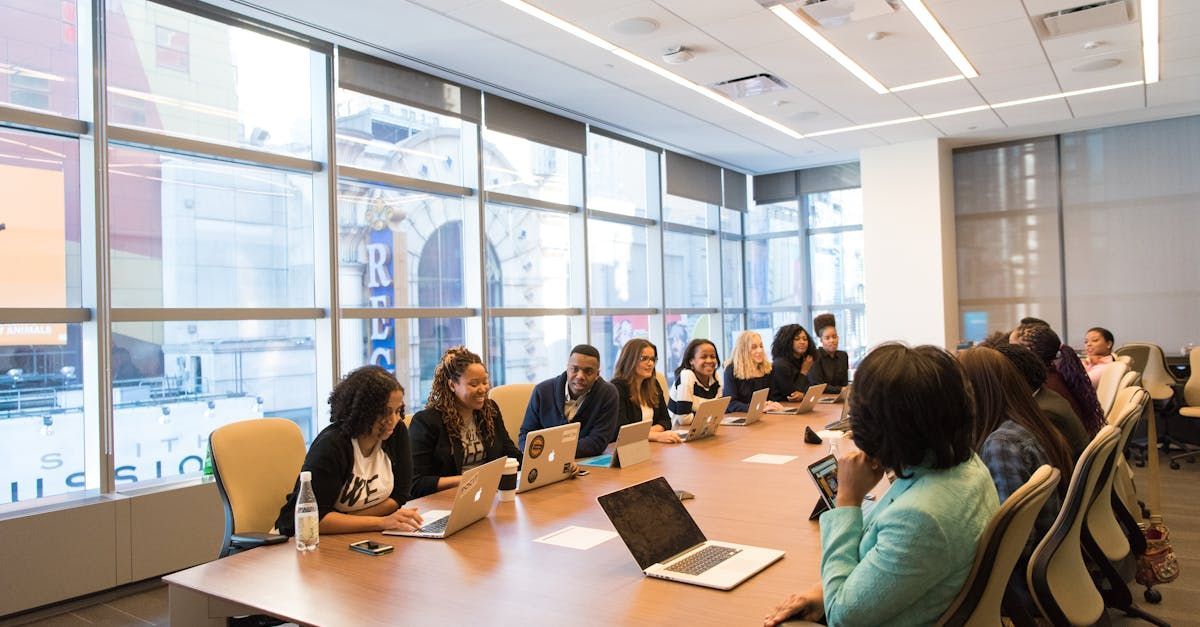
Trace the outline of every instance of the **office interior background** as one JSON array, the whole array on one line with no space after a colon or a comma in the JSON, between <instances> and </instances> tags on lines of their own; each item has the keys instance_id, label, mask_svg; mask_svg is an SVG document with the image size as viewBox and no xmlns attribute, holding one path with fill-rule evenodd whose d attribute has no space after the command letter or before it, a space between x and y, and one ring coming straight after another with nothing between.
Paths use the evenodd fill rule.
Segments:
<instances>
[{"instance_id":1,"label":"office interior background","mask_svg":"<svg viewBox=\"0 0 1200 627\"><path fill-rule=\"evenodd\" d=\"M1117 78L1044 64L1058 93L1104 90L1002 107L993 105L1038 94L996 91L964 79L895 92L886 102L826 111L799 75L782 94L739 92L752 115L776 114L800 139L631 64L607 69L629 75L631 96L656 101L641 125L616 117L623 101L580 89L575 102L540 94L484 67L455 69L455 56L412 58L401 34L411 33L418 52L433 36L400 18L447 19L468 30L506 13L488 28L540 58L581 67L597 63L548 27L498 1L366 6L391 13L395 37L362 32L316 4L115 0L0 0L0 306L0 514L0 615L159 575L215 557L222 525L216 490L203 474L207 434L221 424L263 415L294 419L310 439L328 420L325 398L339 376L365 363L381 364L401 378L410 412L422 407L439 356L462 343L483 355L495 384L538 381L560 373L572 344L599 347L606 377L623 342L643 336L659 346L662 370L672 372L688 339L707 336L726 357L738 332L757 330L768 344L777 327L832 311L853 365L876 342L898 340L954 347L1034 315L1048 320L1077 348L1087 327L1107 326L1123 341L1153 341L1172 353L1200 339L1200 116L1200 5L1163 0L1163 80L1143 83L1139 49L1127 50ZM754 2L661 2L636 7L668 27L707 20L747 31L780 21ZM603 2L606 12L539 2L546 11L580 11L579 24L603 24L638 11ZM951 115L965 86L991 107ZM703 65L705 47L697 45L697 78L733 71ZM930 2L945 21L968 2ZM1132 17L1106 33L1124 47ZM996 7L1078 3L1011 0ZM588 114L588 97L615 108ZM981 29L1000 17L975 15ZM910 115L890 115L898 99ZM528 65L502 71L537 75Z\"/></svg>"}]
</instances>

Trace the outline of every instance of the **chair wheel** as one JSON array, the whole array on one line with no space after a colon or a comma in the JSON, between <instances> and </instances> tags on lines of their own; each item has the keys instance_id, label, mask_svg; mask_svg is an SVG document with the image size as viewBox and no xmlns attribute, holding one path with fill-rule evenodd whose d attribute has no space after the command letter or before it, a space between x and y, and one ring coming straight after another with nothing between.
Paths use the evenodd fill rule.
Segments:
<instances>
[{"instance_id":1,"label":"chair wheel","mask_svg":"<svg viewBox=\"0 0 1200 627\"><path fill-rule=\"evenodd\" d=\"M1170 463L1170 467L1172 470L1176 470L1180 469L1180 466L1178 462L1173 461Z\"/></svg>"},{"instance_id":2,"label":"chair wheel","mask_svg":"<svg viewBox=\"0 0 1200 627\"><path fill-rule=\"evenodd\" d=\"M1147 588L1144 592L1144 597L1146 601L1153 604L1157 604L1161 602L1162 596L1160 592L1152 588Z\"/></svg>"}]
</instances>

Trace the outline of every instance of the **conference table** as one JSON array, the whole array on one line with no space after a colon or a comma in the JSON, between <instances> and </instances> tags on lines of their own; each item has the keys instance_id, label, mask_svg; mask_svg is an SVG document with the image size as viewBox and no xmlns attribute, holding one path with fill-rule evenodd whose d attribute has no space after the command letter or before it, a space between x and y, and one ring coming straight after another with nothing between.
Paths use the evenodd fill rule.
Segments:
<instances>
[{"instance_id":1,"label":"conference table","mask_svg":"<svg viewBox=\"0 0 1200 627\"><path fill-rule=\"evenodd\" d=\"M171 625L225 625L224 616L260 613L307 625L389 625L422 623L528 625L603 625L626 624L753 625L790 593L802 591L819 582L820 547L818 522L808 520L818 495L805 467L829 452L829 441L814 446L803 442L804 426L818 430L839 416L841 404L818 404L813 412L800 415L767 415L749 427L723 426L715 437L679 444L651 443L651 460L625 468L588 468L590 474L519 494L514 502L496 502L490 516L443 540L385 536L377 532L322 536L317 550L301 554L291 541L241 553L168 575ZM674 487L695 494L683 504L709 539L785 550L784 558L729 592L645 577L619 537L582 551L534 541L570 526L613 530L596 497L660 475ZM350 543L366 539L394 545L393 553L373 557L347 549ZM409 502L423 511L450 507L452 489ZM785 464L766 464L743 461L757 454L796 456ZM837 443L841 452L854 447L847 436Z\"/></svg>"}]
</instances>

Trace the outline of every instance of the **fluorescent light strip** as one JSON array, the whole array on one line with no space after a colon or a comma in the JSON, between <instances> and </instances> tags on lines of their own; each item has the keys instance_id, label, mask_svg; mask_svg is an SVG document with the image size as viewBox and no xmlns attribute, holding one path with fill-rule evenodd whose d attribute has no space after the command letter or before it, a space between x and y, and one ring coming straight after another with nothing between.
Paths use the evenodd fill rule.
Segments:
<instances>
[{"instance_id":1,"label":"fluorescent light strip","mask_svg":"<svg viewBox=\"0 0 1200 627\"><path fill-rule=\"evenodd\" d=\"M1141 19L1144 74L1144 80L1146 84L1158 83L1160 72L1159 14L1159 0L1141 0L1140 9Z\"/></svg>"},{"instance_id":2,"label":"fluorescent light strip","mask_svg":"<svg viewBox=\"0 0 1200 627\"><path fill-rule=\"evenodd\" d=\"M820 49L826 54L849 71L879 94L885 94L889 91L884 85L824 37L810 24L804 19L784 5L775 5L769 10Z\"/></svg>"},{"instance_id":3,"label":"fluorescent light strip","mask_svg":"<svg viewBox=\"0 0 1200 627\"><path fill-rule=\"evenodd\" d=\"M891 88L890 91L894 93L958 81L966 79L966 76L960 74L951 76L935 79L920 82L916 82L898 86Z\"/></svg>"},{"instance_id":4,"label":"fluorescent light strip","mask_svg":"<svg viewBox=\"0 0 1200 627\"><path fill-rule=\"evenodd\" d=\"M962 74L968 78L974 78L980 75L921 0L901 0L904 4Z\"/></svg>"}]
</instances>

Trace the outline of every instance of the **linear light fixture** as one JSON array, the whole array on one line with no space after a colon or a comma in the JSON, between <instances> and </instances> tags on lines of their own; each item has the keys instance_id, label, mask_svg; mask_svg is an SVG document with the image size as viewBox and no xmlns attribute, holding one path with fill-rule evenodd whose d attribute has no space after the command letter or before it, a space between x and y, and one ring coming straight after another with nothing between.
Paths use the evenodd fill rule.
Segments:
<instances>
[{"instance_id":1,"label":"linear light fixture","mask_svg":"<svg viewBox=\"0 0 1200 627\"><path fill-rule=\"evenodd\" d=\"M921 0L901 0L922 26L965 77L970 78L979 77L978 73L963 53L949 36L941 25Z\"/></svg>"},{"instance_id":2,"label":"linear light fixture","mask_svg":"<svg viewBox=\"0 0 1200 627\"><path fill-rule=\"evenodd\" d=\"M747 108L706 87L693 82L629 51L613 44L591 33L522 0L499 0L507 5L591 44L672 82L688 89L795 139L804 139L804 135L795 130Z\"/></svg>"},{"instance_id":3,"label":"linear light fixture","mask_svg":"<svg viewBox=\"0 0 1200 627\"><path fill-rule=\"evenodd\" d=\"M1160 70L1159 17L1159 0L1142 0L1140 5L1144 74L1144 80L1146 84L1158 83Z\"/></svg>"},{"instance_id":4,"label":"linear light fixture","mask_svg":"<svg viewBox=\"0 0 1200 627\"><path fill-rule=\"evenodd\" d=\"M967 77L958 73L957 75L949 76L941 78L918 82L893 87L889 90L894 93L899 92L953 82L966 79Z\"/></svg>"},{"instance_id":5,"label":"linear light fixture","mask_svg":"<svg viewBox=\"0 0 1200 627\"><path fill-rule=\"evenodd\" d=\"M883 84L844 53L818 32L814 26L784 5L776 5L768 9L813 44L868 86L878 94L886 94L889 90Z\"/></svg>"}]
</instances>

